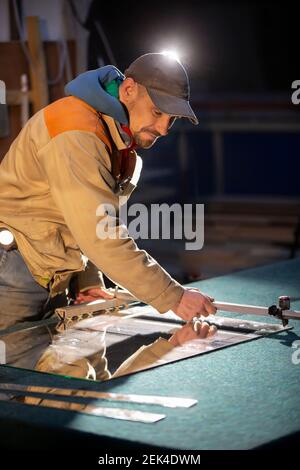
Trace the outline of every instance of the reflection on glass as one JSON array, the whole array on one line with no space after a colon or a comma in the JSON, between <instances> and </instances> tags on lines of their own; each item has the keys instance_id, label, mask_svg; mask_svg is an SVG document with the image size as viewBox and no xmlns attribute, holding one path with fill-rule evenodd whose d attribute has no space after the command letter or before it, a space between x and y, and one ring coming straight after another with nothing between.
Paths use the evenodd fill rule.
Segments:
<instances>
[{"instance_id":1,"label":"reflection on glass","mask_svg":"<svg viewBox=\"0 0 300 470\"><path fill-rule=\"evenodd\" d=\"M133 307L125 311L113 312L108 311L103 314L72 323L62 323L53 319L44 324L11 333L0 337L5 346L6 354L5 362L8 365L72 377L102 381L165 364L255 338L259 335L272 333L284 329L278 324L253 322L250 321L220 317L208 318L208 324L199 321L189 323L182 325L171 319L166 321L164 316L160 316L149 307ZM212 320L216 326L209 324Z\"/></svg>"}]
</instances>

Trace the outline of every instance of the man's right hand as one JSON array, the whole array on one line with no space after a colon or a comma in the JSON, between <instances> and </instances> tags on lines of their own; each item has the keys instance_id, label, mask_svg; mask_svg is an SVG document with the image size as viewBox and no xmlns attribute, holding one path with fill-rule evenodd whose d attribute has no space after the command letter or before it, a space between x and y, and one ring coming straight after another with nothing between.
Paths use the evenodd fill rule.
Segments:
<instances>
[{"instance_id":1,"label":"man's right hand","mask_svg":"<svg viewBox=\"0 0 300 470\"><path fill-rule=\"evenodd\" d=\"M187 321L191 321L194 317L202 315L207 316L211 314L215 314L217 310L212 303L214 299L206 295L201 293L198 289L194 288L185 288L183 295L179 303L172 308L173 312L184 320Z\"/></svg>"}]
</instances>

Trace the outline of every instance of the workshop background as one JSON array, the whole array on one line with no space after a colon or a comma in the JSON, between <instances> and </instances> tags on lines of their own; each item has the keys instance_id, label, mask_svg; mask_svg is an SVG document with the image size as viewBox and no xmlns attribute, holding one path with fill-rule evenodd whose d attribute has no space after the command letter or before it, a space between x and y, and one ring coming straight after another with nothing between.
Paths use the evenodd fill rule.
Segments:
<instances>
[{"instance_id":1,"label":"workshop background","mask_svg":"<svg viewBox=\"0 0 300 470\"><path fill-rule=\"evenodd\" d=\"M26 121L39 109L64 95L64 85L80 72L112 63L123 71L130 62L143 53L176 49L189 74L191 85L191 102L200 122L199 126L193 126L187 122L177 122L168 137L160 140L153 148L140 153L144 161L142 177L130 203L189 203L205 205L205 236L203 249L196 251L184 250L184 240L137 240L140 247L146 249L180 282L204 279L250 267L300 256L300 155L300 104L293 104L292 95L297 93L292 84L298 79L297 26L298 17L292 2L249 1L141 2L130 1L114 3L97 0L0 0L0 79L6 83L6 108L1 103L0 161Z\"/></svg>"}]
</instances>

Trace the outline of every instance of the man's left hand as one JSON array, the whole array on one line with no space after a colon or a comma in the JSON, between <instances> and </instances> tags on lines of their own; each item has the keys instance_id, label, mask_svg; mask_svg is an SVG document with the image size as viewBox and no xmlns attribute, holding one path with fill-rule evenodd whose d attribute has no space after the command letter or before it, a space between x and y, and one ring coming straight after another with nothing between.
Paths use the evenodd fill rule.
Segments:
<instances>
[{"instance_id":1,"label":"man's left hand","mask_svg":"<svg viewBox=\"0 0 300 470\"><path fill-rule=\"evenodd\" d=\"M99 287L100 288L93 288L87 289L78 293L76 298L74 302L74 304L81 304L81 303L94 301L98 299L110 299L114 298L114 294L111 293L104 289Z\"/></svg>"},{"instance_id":2,"label":"man's left hand","mask_svg":"<svg viewBox=\"0 0 300 470\"><path fill-rule=\"evenodd\" d=\"M195 339L206 339L216 334L218 328L214 325L209 325L206 321L195 320L197 321L187 323L170 337L168 341L174 346L178 346L182 345L187 342L191 341Z\"/></svg>"}]
</instances>

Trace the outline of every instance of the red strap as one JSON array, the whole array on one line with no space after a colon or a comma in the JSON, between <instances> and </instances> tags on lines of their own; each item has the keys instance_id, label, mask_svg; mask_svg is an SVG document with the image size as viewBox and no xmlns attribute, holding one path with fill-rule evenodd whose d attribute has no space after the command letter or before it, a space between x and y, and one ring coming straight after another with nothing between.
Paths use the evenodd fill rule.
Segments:
<instances>
[{"instance_id":1,"label":"red strap","mask_svg":"<svg viewBox=\"0 0 300 470\"><path fill-rule=\"evenodd\" d=\"M129 136L131 140L131 144L130 145L124 152L128 153L126 151L132 150L137 148L137 145L135 141L132 133L130 129L126 125L122 124L121 123L122 130Z\"/></svg>"}]
</instances>

